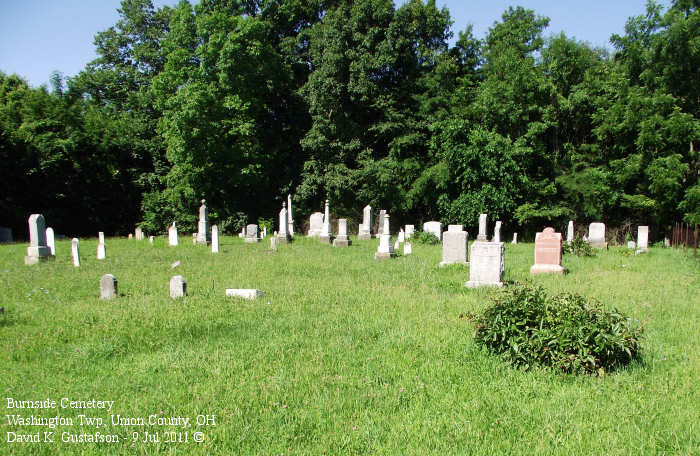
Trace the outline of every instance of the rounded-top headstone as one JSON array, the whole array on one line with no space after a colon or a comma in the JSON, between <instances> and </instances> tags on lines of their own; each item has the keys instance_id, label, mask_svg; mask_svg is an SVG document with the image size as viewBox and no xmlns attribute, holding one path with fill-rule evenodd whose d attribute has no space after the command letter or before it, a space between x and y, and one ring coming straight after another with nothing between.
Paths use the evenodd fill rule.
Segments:
<instances>
[{"instance_id":1,"label":"rounded-top headstone","mask_svg":"<svg viewBox=\"0 0 700 456\"><path fill-rule=\"evenodd\" d=\"M116 278L111 274L106 274L101 277L100 282L100 299L111 299L116 297L118 292L118 283Z\"/></svg>"},{"instance_id":2,"label":"rounded-top headstone","mask_svg":"<svg viewBox=\"0 0 700 456\"><path fill-rule=\"evenodd\" d=\"M170 284L170 297L174 299L184 297L186 294L186 281L183 276L179 275L171 277Z\"/></svg>"}]
</instances>

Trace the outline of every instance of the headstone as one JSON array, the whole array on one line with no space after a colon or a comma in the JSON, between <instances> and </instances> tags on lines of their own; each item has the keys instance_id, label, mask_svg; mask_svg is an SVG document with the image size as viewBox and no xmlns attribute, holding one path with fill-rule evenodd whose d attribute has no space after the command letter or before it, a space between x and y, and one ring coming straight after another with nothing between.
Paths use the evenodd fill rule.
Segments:
<instances>
[{"instance_id":1,"label":"headstone","mask_svg":"<svg viewBox=\"0 0 700 456\"><path fill-rule=\"evenodd\" d=\"M561 233L556 233L554 228L548 227L541 232L536 233L535 244L535 259L534 264L529 271L531 275L537 274L550 273L563 274L564 270L561 265L562 257L562 237Z\"/></svg>"},{"instance_id":2,"label":"headstone","mask_svg":"<svg viewBox=\"0 0 700 456\"><path fill-rule=\"evenodd\" d=\"M279 214L279 230L277 236L278 242L282 243L286 243L292 241L292 238L288 230L288 217L285 203L283 201L283 206Z\"/></svg>"},{"instance_id":3,"label":"headstone","mask_svg":"<svg viewBox=\"0 0 700 456\"><path fill-rule=\"evenodd\" d=\"M594 222L589 225L588 241L592 248L607 248L607 243L605 240L606 232L606 228L604 223L598 222Z\"/></svg>"},{"instance_id":4,"label":"headstone","mask_svg":"<svg viewBox=\"0 0 700 456\"><path fill-rule=\"evenodd\" d=\"M333 242L333 247L347 247L352 244L347 234L347 219L338 219L338 234L337 238Z\"/></svg>"},{"instance_id":5,"label":"headstone","mask_svg":"<svg viewBox=\"0 0 700 456\"><path fill-rule=\"evenodd\" d=\"M494 235L492 239L492 242L501 242L500 236L501 230L501 225L502 225L501 221L496 221L494 231Z\"/></svg>"},{"instance_id":6,"label":"headstone","mask_svg":"<svg viewBox=\"0 0 700 456\"><path fill-rule=\"evenodd\" d=\"M389 215L385 214L383 218L383 222L382 233L380 236L380 242L377 251L374 256L375 260L380 259L387 259L395 256L394 248L392 244L390 229L390 222Z\"/></svg>"},{"instance_id":7,"label":"headstone","mask_svg":"<svg viewBox=\"0 0 700 456\"><path fill-rule=\"evenodd\" d=\"M634 241L628 241L627 244L627 248L630 249L635 249L636 247L636 242Z\"/></svg>"},{"instance_id":8,"label":"headstone","mask_svg":"<svg viewBox=\"0 0 700 456\"><path fill-rule=\"evenodd\" d=\"M140 241L144 239L144 237L142 229L140 227L136 227L135 230L135 239Z\"/></svg>"},{"instance_id":9,"label":"headstone","mask_svg":"<svg viewBox=\"0 0 700 456\"><path fill-rule=\"evenodd\" d=\"M671 242L669 238L667 237L665 237L664 240L664 247L669 247L671 246Z\"/></svg>"},{"instance_id":10,"label":"headstone","mask_svg":"<svg viewBox=\"0 0 700 456\"><path fill-rule=\"evenodd\" d=\"M245 236L245 227L244 227L241 229L241 233L238 234L239 238L244 238Z\"/></svg>"},{"instance_id":11,"label":"headstone","mask_svg":"<svg viewBox=\"0 0 700 456\"><path fill-rule=\"evenodd\" d=\"M293 216L292 201L291 194L288 194L287 202L288 218L288 227L290 236L294 236L294 225ZM264 226L263 231L263 239L266 235L266 231Z\"/></svg>"},{"instance_id":12,"label":"headstone","mask_svg":"<svg viewBox=\"0 0 700 456\"><path fill-rule=\"evenodd\" d=\"M272 236L270 239L270 249L275 252L279 251L278 250L278 240L277 236Z\"/></svg>"},{"instance_id":13,"label":"headstone","mask_svg":"<svg viewBox=\"0 0 700 456\"><path fill-rule=\"evenodd\" d=\"M448 232L460 232L464 231L463 229L463 225L451 224L452 225L448 225Z\"/></svg>"},{"instance_id":14,"label":"headstone","mask_svg":"<svg viewBox=\"0 0 700 456\"><path fill-rule=\"evenodd\" d=\"M169 241L169 245L172 246L178 246L178 234L176 226L176 222L174 221L171 227L170 226L168 231Z\"/></svg>"},{"instance_id":15,"label":"headstone","mask_svg":"<svg viewBox=\"0 0 700 456\"><path fill-rule=\"evenodd\" d=\"M73 238L71 242L71 252L72 256L73 264L76 268L80 266L79 243L79 239L77 238Z\"/></svg>"},{"instance_id":16,"label":"headstone","mask_svg":"<svg viewBox=\"0 0 700 456\"><path fill-rule=\"evenodd\" d=\"M97 248L97 258L98 260L102 260L106 259L106 247L104 243L98 243Z\"/></svg>"},{"instance_id":17,"label":"headstone","mask_svg":"<svg viewBox=\"0 0 700 456\"><path fill-rule=\"evenodd\" d=\"M333 242L333 237L330 220L329 205L329 201L330 200L326 199L325 204L325 208L324 221L321 233L319 237L319 241L329 244Z\"/></svg>"},{"instance_id":18,"label":"headstone","mask_svg":"<svg viewBox=\"0 0 700 456\"><path fill-rule=\"evenodd\" d=\"M405 242L403 246L403 254L404 256L412 254L412 247L411 243L407 242Z\"/></svg>"},{"instance_id":19,"label":"headstone","mask_svg":"<svg viewBox=\"0 0 700 456\"><path fill-rule=\"evenodd\" d=\"M378 219L378 227L376 235L377 238L380 238L381 234L383 234L384 224L384 219L386 215L386 210L380 210L380 211Z\"/></svg>"},{"instance_id":20,"label":"headstone","mask_svg":"<svg viewBox=\"0 0 700 456\"><path fill-rule=\"evenodd\" d=\"M486 286L502 286L505 269L504 252L504 244L500 242L488 242L486 231L487 218L486 214L481 214L479 222L479 234L476 241L472 243L470 251L470 279L465 285L471 288Z\"/></svg>"},{"instance_id":21,"label":"headstone","mask_svg":"<svg viewBox=\"0 0 700 456\"><path fill-rule=\"evenodd\" d=\"M405 233L403 229L404 228L401 228L398 235L398 242L405 242Z\"/></svg>"},{"instance_id":22,"label":"headstone","mask_svg":"<svg viewBox=\"0 0 700 456\"><path fill-rule=\"evenodd\" d=\"M398 240L399 239L397 239L394 244L394 250L398 250L400 246L400 244Z\"/></svg>"},{"instance_id":23,"label":"headstone","mask_svg":"<svg viewBox=\"0 0 700 456\"><path fill-rule=\"evenodd\" d=\"M44 217L40 214L31 214L28 220L30 239L30 244L27 250L27 254L24 259L25 265L32 265L39 262L55 258L51 253L51 249L46 245L46 230Z\"/></svg>"},{"instance_id":24,"label":"headstone","mask_svg":"<svg viewBox=\"0 0 700 456\"><path fill-rule=\"evenodd\" d=\"M47 245L50 249L51 255L55 256L55 240L54 231L52 227L48 227L45 232L46 234L46 241Z\"/></svg>"},{"instance_id":25,"label":"headstone","mask_svg":"<svg viewBox=\"0 0 700 456\"><path fill-rule=\"evenodd\" d=\"M372 238L373 222L373 218L372 207L368 204L363 210L363 219L362 224L359 225L358 234L358 240L367 240Z\"/></svg>"},{"instance_id":26,"label":"headstone","mask_svg":"<svg viewBox=\"0 0 700 456\"><path fill-rule=\"evenodd\" d=\"M7 227L0 227L0 243L4 243L11 242L13 241L12 232L11 228Z\"/></svg>"},{"instance_id":27,"label":"headstone","mask_svg":"<svg viewBox=\"0 0 700 456\"><path fill-rule=\"evenodd\" d=\"M246 299L255 299L264 296L265 292L261 290L253 289L226 289L225 293L227 297L240 297Z\"/></svg>"},{"instance_id":28,"label":"headstone","mask_svg":"<svg viewBox=\"0 0 700 456\"><path fill-rule=\"evenodd\" d=\"M208 209L206 205L206 200L202 198L199 212L198 229L197 233L196 240L198 244L208 245L210 241L211 243Z\"/></svg>"},{"instance_id":29,"label":"headstone","mask_svg":"<svg viewBox=\"0 0 700 456\"><path fill-rule=\"evenodd\" d=\"M431 233L436 236L440 240L442 240L442 224L437 221L430 221L423 224L423 231L427 233Z\"/></svg>"},{"instance_id":30,"label":"headstone","mask_svg":"<svg viewBox=\"0 0 700 456\"><path fill-rule=\"evenodd\" d=\"M254 224L249 224L246 228L246 233L245 242L248 243L255 243L259 241L258 236L258 226Z\"/></svg>"},{"instance_id":31,"label":"headstone","mask_svg":"<svg viewBox=\"0 0 700 456\"><path fill-rule=\"evenodd\" d=\"M170 297L174 299L181 298L186 295L186 290L187 286L186 281L183 276L179 275L171 277L170 284Z\"/></svg>"},{"instance_id":32,"label":"headstone","mask_svg":"<svg viewBox=\"0 0 700 456\"><path fill-rule=\"evenodd\" d=\"M211 245L212 253L219 253L219 243L218 226L216 225L212 225L211 230Z\"/></svg>"},{"instance_id":33,"label":"headstone","mask_svg":"<svg viewBox=\"0 0 700 456\"><path fill-rule=\"evenodd\" d=\"M518 233L514 233L513 235L513 239L511 243L513 244L517 244L518 243L517 234Z\"/></svg>"},{"instance_id":34,"label":"headstone","mask_svg":"<svg viewBox=\"0 0 700 456\"><path fill-rule=\"evenodd\" d=\"M154 236L152 235L150 236L149 237L149 242L152 244L154 244Z\"/></svg>"},{"instance_id":35,"label":"headstone","mask_svg":"<svg viewBox=\"0 0 700 456\"><path fill-rule=\"evenodd\" d=\"M128 240L132 240L133 239L133 235L134 234L130 233L128 235Z\"/></svg>"},{"instance_id":36,"label":"headstone","mask_svg":"<svg viewBox=\"0 0 700 456\"><path fill-rule=\"evenodd\" d=\"M406 225L405 228L405 238L408 239L412 237L415 230L415 229L414 225Z\"/></svg>"},{"instance_id":37,"label":"headstone","mask_svg":"<svg viewBox=\"0 0 700 456\"><path fill-rule=\"evenodd\" d=\"M641 251L648 251L648 247L649 227L647 226L638 226L637 248Z\"/></svg>"},{"instance_id":38,"label":"headstone","mask_svg":"<svg viewBox=\"0 0 700 456\"><path fill-rule=\"evenodd\" d=\"M320 237L323 226L324 220L324 214L320 212L314 212L310 217L310 227L308 232L307 237Z\"/></svg>"},{"instance_id":39,"label":"headstone","mask_svg":"<svg viewBox=\"0 0 700 456\"><path fill-rule=\"evenodd\" d=\"M104 232L98 232L98 243L100 243L104 244L105 242Z\"/></svg>"},{"instance_id":40,"label":"headstone","mask_svg":"<svg viewBox=\"0 0 700 456\"><path fill-rule=\"evenodd\" d=\"M194 246L195 244L196 246L197 242L198 233L194 232L196 233L191 233L191 236L192 240Z\"/></svg>"},{"instance_id":41,"label":"headstone","mask_svg":"<svg viewBox=\"0 0 700 456\"><path fill-rule=\"evenodd\" d=\"M261 235L261 239L265 239L267 234L266 230L266 226L263 226L262 232ZM292 232L290 228L290 235L292 235Z\"/></svg>"},{"instance_id":42,"label":"headstone","mask_svg":"<svg viewBox=\"0 0 700 456\"><path fill-rule=\"evenodd\" d=\"M468 265L468 233L462 230L458 232L454 227L452 231L449 230L443 233L442 248L442 260L440 264L441 267L452 264L457 264Z\"/></svg>"},{"instance_id":43,"label":"headstone","mask_svg":"<svg viewBox=\"0 0 700 456\"><path fill-rule=\"evenodd\" d=\"M118 283L116 278L111 274L106 274L101 277L100 282L100 299L111 299L116 297L118 293Z\"/></svg>"},{"instance_id":44,"label":"headstone","mask_svg":"<svg viewBox=\"0 0 700 456\"><path fill-rule=\"evenodd\" d=\"M488 240L487 231L487 214L480 214L479 221L479 231L477 237L477 241L486 241Z\"/></svg>"},{"instance_id":45,"label":"headstone","mask_svg":"<svg viewBox=\"0 0 700 456\"><path fill-rule=\"evenodd\" d=\"M568 222L567 233L567 241L566 239L567 244L570 244L574 239L574 224L573 220Z\"/></svg>"}]
</instances>

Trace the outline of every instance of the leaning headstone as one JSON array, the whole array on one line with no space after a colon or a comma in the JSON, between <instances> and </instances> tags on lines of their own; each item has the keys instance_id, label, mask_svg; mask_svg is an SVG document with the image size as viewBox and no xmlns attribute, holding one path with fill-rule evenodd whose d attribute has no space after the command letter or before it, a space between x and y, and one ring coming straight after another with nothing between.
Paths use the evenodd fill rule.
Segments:
<instances>
[{"instance_id":1,"label":"leaning headstone","mask_svg":"<svg viewBox=\"0 0 700 456\"><path fill-rule=\"evenodd\" d=\"M636 247L636 242L634 241L628 241L627 244L627 248L630 249L635 249Z\"/></svg>"},{"instance_id":2,"label":"leaning headstone","mask_svg":"<svg viewBox=\"0 0 700 456\"><path fill-rule=\"evenodd\" d=\"M144 237L142 229L140 227L136 227L135 230L135 239L140 241L144 239Z\"/></svg>"},{"instance_id":3,"label":"leaning headstone","mask_svg":"<svg viewBox=\"0 0 700 456\"><path fill-rule=\"evenodd\" d=\"M291 194L288 194L287 202L288 218L288 227L290 236L294 236L294 225L293 216L292 201ZM266 235L266 231L264 226L263 231L263 239Z\"/></svg>"},{"instance_id":4,"label":"leaning headstone","mask_svg":"<svg viewBox=\"0 0 700 456\"><path fill-rule=\"evenodd\" d=\"M104 243L98 243L97 248L97 256L96 256L98 260L102 260L106 259L106 247Z\"/></svg>"},{"instance_id":5,"label":"leaning headstone","mask_svg":"<svg viewBox=\"0 0 700 456\"><path fill-rule=\"evenodd\" d=\"M330 200L326 199L325 204L325 209L324 220L322 230L319 237L319 241L331 244L333 241L333 237L330 220L329 205L329 201Z\"/></svg>"},{"instance_id":6,"label":"leaning headstone","mask_svg":"<svg viewBox=\"0 0 700 456\"><path fill-rule=\"evenodd\" d=\"M452 264L457 264L468 265L468 232L464 231L465 230L458 231L454 227L451 232L448 227L448 231L443 233L442 248L442 260L440 264L441 267Z\"/></svg>"},{"instance_id":7,"label":"leaning headstone","mask_svg":"<svg viewBox=\"0 0 700 456\"><path fill-rule=\"evenodd\" d=\"M436 236L440 240L442 240L442 226L441 222L435 221L431 221L423 223L423 231L427 233L431 233Z\"/></svg>"},{"instance_id":8,"label":"leaning headstone","mask_svg":"<svg viewBox=\"0 0 700 456\"><path fill-rule=\"evenodd\" d=\"M513 238L511 243L513 244L517 244L518 242L517 237L517 233L513 233Z\"/></svg>"},{"instance_id":9,"label":"leaning headstone","mask_svg":"<svg viewBox=\"0 0 700 456\"><path fill-rule=\"evenodd\" d=\"M45 232L46 236L46 242L51 252L51 255L55 256L55 240L54 231L52 227L48 227Z\"/></svg>"},{"instance_id":10,"label":"leaning headstone","mask_svg":"<svg viewBox=\"0 0 700 456\"><path fill-rule=\"evenodd\" d=\"M51 253L51 249L46 245L46 230L44 217L40 214L31 214L28 220L30 239L30 244L27 250L27 254L24 258L25 265L32 265L39 262L55 258Z\"/></svg>"},{"instance_id":11,"label":"leaning headstone","mask_svg":"<svg viewBox=\"0 0 700 456\"><path fill-rule=\"evenodd\" d=\"M405 228L405 239L408 239L412 237L415 230L415 229L414 225L406 225Z\"/></svg>"},{"instance_id":12,"label":"leaning headstone","mask_svg":"<svg viewBox=\"0 0 700 456\"><path fill-rule=\"evenodd\" d=\"M411 243L407 242L405 242L403 246L403 254L404 256L412 254L412 247Z\"/></svg>"},{"instance_id":13,"label":"leaning headstone","mask_svg":"<svg viewBox=\"0 0 700 456\"><path fill-rule=\"evenodd\" d=\"M471 288L486 286L502 286L505 269L504 254L504 243L488 242L486 231L487 218L485 214L481 214L479 222L479 234L476 241L472 244L470 254L470 279L465 285Z\"/></svg>"},{"instance_id":14,"label":"leaning headstone","mask_svg":"<svg viewBox=\"0 0 700 456\"><path fill-rule=\"evenodd\" d=\"M176 222L174 221L171 227L170 226L168 231L169 241L169 245L172 246L178 246L178 234L176 226Z\"/></svg>"},{"instance_id":15,"label":"leaning headstone","mask_svg":"<svg viewBox=\"0 0 700 456\"><path fill-rule=\"evenodd\" d=\"M536 233L535 244L535 261L530 270L531 275L537 274L550 273L562 274L565 271L561 265L562 257L562 238L561 233L556 233L554 228L548 227L541 232Z\"/></svg>"},{"instance_id":16,"label":"leaning headstone","mask_svg":"<svg viewBox=\"0 0 700 456\"><path fill-rule=\"evenodd\" d=\"M380 242L377 251L374 256L375 260L380 259L387 259L395 256L394 248L392 244L390 229L390 222L389 215L385 214L383 218L384 223L382 229L382 233L380 236Z\"/></svg>"},{"instance_id":17,"label":"leaning headstone","mask_svg":"<svg viewBox=\"0 0 700 456\"><path fill-rule=\"evenodd\" d=\"M373 222L373 218L372 207L368 204L363 210L363 219L362 224L359 225L358 234L358 240L367 240L372 238Z\"/></svg>"},{"instance_id":18,"label":"leaning headstone","mask_svg":"<svg viewBox=\"0 0 700 456\"><path fill-rule=\"evenodd\" d=\"M219 253L219 243L218 226L214 224L211 228L211 245L212 253Z\"/></svg>"},{"instance_id":19,"label":"leaning headstone","mask_svg":"<svg viewBox=\"0 0 700 456\"><path fill-rule=\"evenodd\" d=\"M258 236L258 226L254 224L249 224L246 228L246 233L245 242L248 243L256 243L259 241Z\"/></svg>"},{"instance_id":20,"label":"leaning headstone","mask_svg":"<svg viewBox=\"0 0 700 456\"><path fill-rule=\"evenodd\" d=\"M606 232L606 228L604 223L598 222L594 222L589 225L588 241L592 248L607 248L607 243L605 240Z\"/></svg>"},{"instance_id":21,"label":"leaning headstone","mask_svg":"<svg viewBox=\"0 0 700 456\"><path fill-rule=\"evenodd\" d=\"M13 241L12 232L11 228L7 227L0 227L0 243L4 243L11 242Z\"/></svg>"},{"instance_id":22,"label":"leaning headstone","mask_svg":"<svg viewBox=\"0 0 700 456\"><path fill-rule=\"evenodd\" d=\"M333 242L333 247L347 247L352 244L347 234L347 219L338 219L338 234L337 238Z\"/></svg>"},{"instance_id":23,"label":"leaning headstone","mask_svg":"<svg viewBox=\"0 0 700 456\"><path fill-rule=\"evenodd\" d=\"M452 225L448 225L448 232L460 232L464 231L463 229L463 225L462 225L450 224Z\"/></svg>"},{"instance_id":24,"label":"leaning headstone","mask_svg":"<svg viewBox=\"0 0 700 456\"><path fill-rule=\"evenodd\" d=\"M643 252L648 251L648 247L649 227L647 226L638 226L638 230L637 245L638 250Z\"/></svg>"},{"instance_id":25,"label":"leaning headstone","mask_svg":"<svg viewBox=\"0 0 700 456\"><path fill-rule=\"evenodd\" d=\"M71 252L72 256L73 264L76 268L80 266L79 243L79 239L77 238L73 238L71 242Z\"/></svg>"},{"instance_id":26,"label":"leaning headstone","mask_svg":"<svg viewBox=\"0 0 700 456\"><path fill-rule=\"evenodd\" d=\"M567 244L571 244L571 243L574 239L574 224L573 220L568 222L567 233L567 238L566 240Z\"/></svg>"},{"instance_id":27,"label":"leaning headstone","mask_svg":"<svg viewBox=\"0 0 700 456\"><path fill-rule=\"evenodd\" d=\"M238 297L246 299L255 299L264 295L265 293L264 291L255 289L226 289L225 293L227 297Z\"/></svg>"},{"instance_id":28,"label":"leaning headstone","mask_svg":"<svg viewBox=\"0 0 700 456\"><path fill-rule=\"evenodd\" d=\"M279 230L277 236L278 242L282 243L286 243L292 241L292 238L288 230L288 217L285 203L283 201L283 206L279 214Z\"/></svg>"},{"instance_id":29,"label":"leaning headstone","mask_svg":"<svg viewBox=\"0 0 700 456\"><path fill-rule=\"evenodd\" d=\"M206 205L206 200L202 198L199 213L198 228L196 240L198 244L208 245L211 241L210 232L208 209Z\"/></svg>"},{"instance_id":30,"label":"leaning headstone","mask_svg":"<svg viewBox=\"0 0 700 456\"><path fill-rule=\"evenodd\" d=\"M501 225L502 225L501 221L496 221L494 229L494 235L492 239L492 242L501 242L500 236L501 230Z\"/></svg>"},{"instance_id":31,"label":"leaning headstone","mask_svg":"<svg viewBox=\"0 0 700 456\"><path fill-rule=\"evenodd\" d=\"M324 220L324 214L320 212L314 212L310 217L310 224L309 230L306 237L320 237L323 226Z\"/></svg>"},{"instance_id":32,"label":"leaning headstone","mask_svg":"<svg viewBox=\"0 0 700 456\"><path fill-rule=\"evenodd\" d=\"M403 243L401 242L405 242L405 233L403 229L404 228L401 228L398 235L398 242Z\"/></svg>"},{"instance_id":33,"label":"leaning headstone","mask_svg":"<svg viewBox=\"0 0 700 456\"><path fill-rule=\"evenodd\" d=\"M101 277L100 282L100 299L111 299L116 297L118 293L118 283L116 278L111 274L106 274Z\"/></svg>"},{"instance_id":34,"label":"leaning headstone","mask_svg":"<svg viewBox=\"0 0 700 456\"><path fill-rule=\"evenodd\" d=\"M384 223L384 219L386 215L386 210L380 210L378 218L378 226L376 234L376 238L380 238L381 234L383 234Z\"/></svg>"},{"instance_id":35,"label":"leaning headstone","mask_svg":"<svg viewBox=\"0 0 700 456\"><path fill-rule=\"evenodd\" d=\"M171 277L170 284L170 297L174 299L184 297L186 294L186 290L187 286L186 281L183 276L179 275Z\"/></svg>"}]
</instances>

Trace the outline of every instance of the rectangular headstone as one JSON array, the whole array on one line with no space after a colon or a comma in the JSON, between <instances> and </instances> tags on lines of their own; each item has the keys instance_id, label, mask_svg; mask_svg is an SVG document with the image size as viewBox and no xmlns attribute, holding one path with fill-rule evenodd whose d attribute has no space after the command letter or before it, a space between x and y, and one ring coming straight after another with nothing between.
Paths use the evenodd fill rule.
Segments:
<instances>
[{"instance_id":1,"label":"rectangular headstone","mask_svg":"<svg viewBox=\"0 0 700 456\"><path fill-rule=\"evenodd\" d=\"M213 225L211 229L211 243L212 253L218 253L219 251L219 240L218 227L217 225Z\"/></svg>"},{"instance_id":2,"label":"rectangular headstone","mask_svg":"<svg viewBox=\"0 0 700 456\"><path fill-rule=\"evenodd\" d=\"M451 224L452 225L448 225L448 232L459 232L463 231L463 225Z\"/></svg>"},{"instance_id":3,"label":"rectangular headstone","mask_svg":"<svg viewBox=\"0 0 700 456\"><path fill-rule=\"evenodd\" d=\"M436 236L440 240L442 240L442 226L441 222L435 221L431 221L423 223L423 231L427 233L431 233Z\"/></svg>"},{"instance_id":4,"label":"rectangular headstone","mask_svg":"<svg viewBox=\"0 0 700 456\"><path fill-rule=\"evenodd\" d=\"M452 264L457 264L468 265L468 252L467 248L468 244L468 233L465 231L449 231L443 233L442 248L442 262L440 263L440 267Z\"/></svg>"},{"instance_id":5,"label":"rectangular headstone","mask_svg":"<svg viewBox=\"0 0 700 456\"><path fill-rule=\"evenodd\" d=\"M181 298L186 295L186 290L187 286L186 281L183 276L179 275L171 277L170 284L170 297L174 299Z\"/></svg>"},{"instance_id":6,"label":"rectangular headstone","mask_svg":"<svg viewBox=\"0 0 700 456\"><path fill-rule=\"evenodd\" d=\"M77 238L73 238L71 242L71 252L72 256L73 264L76 268L80 266L79 243L79 239Z\"/></svg>"},{"instance_id":7,"label":"rectangular headstone","mask_svg":"<svg viewBox=\"0 0 700 456\"><path fill-rule=\"evenodd\" d=\"M415 231L415 229L414 225L405 225L405 237L406 239L410 239L413 235Z\"/></svg>"},{"instance_id":8,"label":"rectangular headstone","mask_svg":"<svg viewBox=\"0 0 700 456\"><path fill-rule=\"evenodd\" d=\"M259 241L258 236L258 226L255 224L249 224L246 228L246 233L245 242L250 243L255 243Z\"/></svg>"},{"instance_id":9,"label":"rectangular headstone","mask_svg":"<svg viewBox=\"0 0 700 456\"><path fill-rule=\"evenodd\" d=\"M567 233L567 241L566 239L567 244L570 244L574 239L574 224L573 220L568 222Z\"/></svg>"},{"instance_id":10,"label":"rectangular headstone","mask_svg":"<svg viewBox=\"0 0 700 456\"><path fill-rule=\"evenodd\" d=\"M606 235L606 228L604 223L598 222L594 222L589 225L589 230L588 241L592 248L607 248Z\"/></svg>"},{"instance_id":11,"label":"rectangular headstone","mask_svg":"<svg viewBox=\"0 0 700 456\"><path fill-rule=\"evenodd\" d=\"M494 286L501 287L503 284L503 279L505 270L504 253L504 244L477 240L472 244L470 254L470 279L465 285L471 288L486 286Z\"/></svg>"},{"instance_id":12,"label":"rectangular headstone","mask_svg":"<svg viewBox=\"0 0 700 456\"><path fill-rule=\"evenodd\" d=\"M111 299L117 297L118 291L118 283L116 278L111 274L106 274L101 277L100 282L100 299Z\"/></svg>"},{"instance_id":13,"label":"rectangular headstone","mask_svg":"<svg viewBox=\"0 0 700 456\"><path fill-rule=\"evenodd\" d=\"M265 292L261 290L253 289L226 289L225 293L227 297L239 297L247 299L255 299L264 296Z\"/></svg>"},{"instance_id":14,"label":"rectangular headstone","mask_svg":"<svg viewBox=\"0 0 700 456\"><path fill-rule=\"evenodd\" d=\"M323 223L324 214L320 212L316 212L311 215L309 220L310 226L307 237L319 237L323 228Z\"/></svg>"},{"instance_id":15,"label":"rectangular headstone","mask_svg":"<svg viewBox=\"0 0 700 456\"><path fill-rule=\"evenodd\" d=\"M136 227L135 230L135 239L140 241L144 239L144 235L142 230L140 227Z\"/></svg>"},{"instance_id":16,"label":"rectangular headstone","mask_svg":"<svg viewBox=\"0 0 700 456\"><path fill-rule=\"evenodd\" d=\"M554 273L561 274L565 271L561 265L562 257L562 238L561 233L556 233L553 228L547 227L541 232L536 233L535 246L535 263L530 270L530 274Z\"/></svg>"},{"instance_id":17,"label":"rectangular headstone","mask_svg":"<svg viewBox=\"0 0 700 456\"><path fill-rule=\"evenodd\" d=\"M643 251L648 251L649 226L638 226L637 249Z\"/></svg>"},{"instance_id":18,"label":"rectangular headstone","mask_svg":"<svg viewBox=\"0 0 700 456\"><path fill-rule=\"evenodd\" d=\"M404 256L412 254L412 247L411 243L407 242L405 242L403 246L403 254Z\"/></svg>"},{"instance_id":19,"label":"rectangular headstone","mask_svg":"<svg viewBox=\"0 0 700 456\"><path fill-rule=\"evenodd\" d=\"M52 227L48 227L45 232L46 234L46 238L47 246L49 247L51 254L55 256L55 240L54 231Z\"/></svg>"},{"instance_id":20,"label":"rectangular headstone","mask_svg":"<svg viewBox=\"0 0 700 456\"><path fill-rule=\"evenodd\" d=\"M178 234L176 226L176 222L174 221L172 225L173 226L170 226L168 231L169 241L169 245L172 246L178 246Z\"/></svg>"},{"instance_id":21,"label":"rectangular headstone","mask_svg":"<svg viewBox=\"0 0 700 456\"><path fill-rule=\"evenodd\" d=\"M338 235L333 242L333 247L348 247L351 243L347 234L347 219L338 219Z\"/></svg>"}]
</instances>

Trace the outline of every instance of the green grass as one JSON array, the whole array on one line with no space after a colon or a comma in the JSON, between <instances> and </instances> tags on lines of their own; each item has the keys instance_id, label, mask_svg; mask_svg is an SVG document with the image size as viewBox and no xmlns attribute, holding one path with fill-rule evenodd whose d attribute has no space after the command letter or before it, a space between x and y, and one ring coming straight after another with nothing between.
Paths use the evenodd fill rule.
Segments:
<instances>
[{"instance_id":1,"label":"green grass","mask_svg":"<svg viewBox=\"0 0 700 456\"><path fill-rule=\"evenodd\" d=\"M537 276L534 280L553 292L573 291L599 300L645 322L642 361L603 377L570 376L539 369L522 372L474 345L470 323L459 314L483 310L492 289L467 290L468 266L438 267L442 247L413 244L414 255L382 261L372 260L378 241L357 241L345 250L304 239L279 247L278 254L267 253L268 241L253 245L224 236L218 256L184 238L180 247L167 247L167 238L159 237L153 247L146 241L107 239L107 261L95 260L96 239L81 240L82 267L72 267L69 241L57 242L58 259L35 266L24 266L25 244L0 246L0 304L6 308L0 319L0 359L3 414L32 412L6 410L6 396L19 400L53 398L115 400L113 414L145 417L152 415L194 417L198 414L216 414L216 426L124 428L108 424L97 431L128 438L117 444L7 444L7 431L32 433L46 428L9 426L5 416L0 422L0 454L345 454L564 454L700 454L700 262L680 250L653 248L647 255L629 256L623 248L598 253L594 258L564 257L567 276ZM533 244L506 245L506 280L527 280L533 259ZM189 431L189 444L136 444L128 440L133 432ZM98 300L100 277L107 272L117 276L121 297L111 301ZM263 299L251 301L224 297L224 288L257 288L267 291ZM189 295L183 300L169 299L169 278L177 273L186 277ZM64 409L33 412L37 415L76 417L81 413L109 420L109 412ZM96 428L75 426L55 428L58 441L63 431L95 433ZM204 443L191 441L195 431L205 431Z\"/></svg>"}]
</instances>

